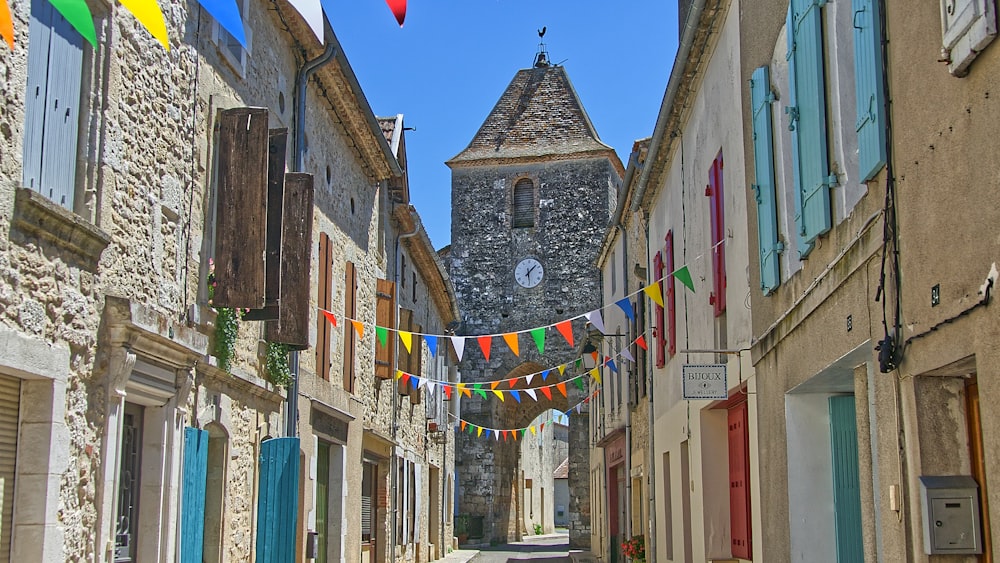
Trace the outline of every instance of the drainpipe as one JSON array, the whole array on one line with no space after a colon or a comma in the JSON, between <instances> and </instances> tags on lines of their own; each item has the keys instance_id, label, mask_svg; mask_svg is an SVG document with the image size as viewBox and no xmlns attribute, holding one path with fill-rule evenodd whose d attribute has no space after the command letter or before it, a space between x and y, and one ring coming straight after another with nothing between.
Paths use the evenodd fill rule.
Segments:
<instances>
[{"instance_id":1,"label":"drainpipe","mask_svg":"<svg viewBox=\"0 0 1000 563\"><path fill-rule=\"evenodd\" d=\"M653 385L652 368L647 354L644 364L645 372L642 377L647 377L647 392L648 414L647 422L649 434L647 440L648 470L647 484L649 511L648 530L645 537L647 561L651 563L656 563L656 525L655 482L654 435L655 431L654 406L655 395ZM648 218L645 219L644 225L647 253L647 265L648 263L649 239L649 229ZM648 318L652 307L644 309L647 317L644 321L645 326L652 326L652 319Z\"/></svg>"}]
</instances>

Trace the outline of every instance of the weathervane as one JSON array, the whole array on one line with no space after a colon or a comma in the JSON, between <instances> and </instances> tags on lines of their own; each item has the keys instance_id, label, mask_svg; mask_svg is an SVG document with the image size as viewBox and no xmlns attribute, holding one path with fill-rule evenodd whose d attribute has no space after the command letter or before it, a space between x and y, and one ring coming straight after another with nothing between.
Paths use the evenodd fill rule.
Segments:
<instances>
[{"instance_id":1,"label":"weathervane","mask_svg":"<svg viewBox=\"0 0 1000 563\"><path fill-rule=\"evenodd\" d=\"M534 66L536 67L545 67L549 66L548 55L543 39L546 32L546 28L544 25L538 32L540 42L536 54Z\"/></svg>"}]
</instances>

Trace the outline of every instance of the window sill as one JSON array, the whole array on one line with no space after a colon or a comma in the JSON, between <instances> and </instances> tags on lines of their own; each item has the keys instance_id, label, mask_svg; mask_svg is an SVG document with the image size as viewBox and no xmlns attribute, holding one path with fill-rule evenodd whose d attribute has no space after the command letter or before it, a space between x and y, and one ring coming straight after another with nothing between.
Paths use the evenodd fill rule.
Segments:
<instances>
[{"instance_id":1,"label":"window sill","mask_svg":"<svg viewBox=\"0 0 1000 563\"><path fill-rule=\"evenodd\" d=\"M77 255L88 269L95 269L102 253L111 241L110 236L78 215L56 204L35 191L25 188L17 188L13 225L25 234L37 237Z\"/></svg>"}]
</instances>

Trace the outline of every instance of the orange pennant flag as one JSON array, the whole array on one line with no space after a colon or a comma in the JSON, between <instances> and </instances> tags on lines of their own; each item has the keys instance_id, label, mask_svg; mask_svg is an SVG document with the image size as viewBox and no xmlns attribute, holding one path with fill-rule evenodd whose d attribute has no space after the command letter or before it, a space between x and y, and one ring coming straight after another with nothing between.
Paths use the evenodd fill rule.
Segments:
<instances>
[{"instance_id":1,"label":"orange pennant flag","mask_svg":"<svg viewBox=\"0 0 1000 563\"><path fill-rule=\"evenodd\" d=\"M566 385L565 382L563 382L556 385L557 388L564 397L568 396L567 395Z\"/></svg>"},{"instance_id":2,"label":"orange pennant flag","mask_svg":"<svg viewBox=\"0 0 1000 563\"><path fill-rule=\"evenodd\" d=\"M464 383L457 383L456 387L460 393L466 396L471 398L471 390L467 389Z\"/></svg>"},{"instance_id":3,"label":"orange pennant flag","mask_svg":"<svg viewBox=\"0 0 1000 563\"><path fill-rule=\"evenodd\" d=\"M592 352L591 355L594 360L595 363L595 365L598 360L598 354L595 350L595 352Z\"/></svg>"},{"instance_id":4,"label":"orange pennant flag","mask_svg":"<svg viewBox=\"0 0 1000 563\"><path fill-rule=\"evenodd\" d=\"M8 5L7 0L0 0L0 34L6 42L10 49L14 50L14 31L12 18L9 6Z\"/></svg>"},{"instance_id":5,"label":"orange pennant flag","mask_svg":"<svg viewBox=\"0 0 1000 563\"><path fill-rule=\"evenodd\" d=\"M337 321L336 317L332 312L322 309L320 309L322 313L332 325L332 326L337 327Z\"/></svg>"},{"instance_id":6,"label":"orange pennant flag","mask_svg":"<svg viewBox=\"0 0 1000 563\"><path fill-rule=\"evenodd\" d=\"M566 340L570 347L574 347L574 341L571 320L567 320L556 324L555 327Z\"/></svg>"},{"instance_id":7,"label":"orange pennant flag","mask_svg":"<svg viewBox=\"0 0 1000 563\"><path fill-rule=\"evenodd\" d=\"M519 356L519 350L518 333L506 333L502 336L508 346L513 352L515 356Z\"/></svg>"},{"instance_id":8,"label":"orange pennant flag","mask_svg":"<svg viewBox=\"0 0 1000 563\"><path fill-rule=\"evenodd\" d=\"M362 322L355 320L351 320L352 323L357 334L359 339L363 339L364 333L364 326Z\"/></svg>"},{"instance_id":9,"label":"orange pennant flag","mask_svg":"<svg viewBox=\"0 0 1000 563\"><path fill-rule=\"evenodd\" d=\"M499 380L495 381L490 382L491 391L492 390L496 390L499 385L500 385L501 381Z\"/></svg>"},{"instance_id":10,"label":"orange pennant flag","mask_svg":"<svg viewBox=\"0 0 1000 563\"><path fill-rule=\"evenodd\" d=\"M461 420L460 423L460 431L464 431L467 423L466 422L465 420Z\"/></svg>"},{"instance_id":11,"label":"orange pennant flag","mask_svg":"<svg viewBox=\"0 0 1000 563\"><path fill-rule=\"evenodd\" d=\"M547 387L543 387L537 388L551 401L552 399L551 386L545 386Z\"/></svg>"},{"instance_id":12,"label":"orange pennant flag","mask_svg":"<svg viewBox=\"0 0 1000 563\"><path fill-rule=\"evenodd\" d=\"M492 338L491 336L481 336L476 338L478 342L485 359L489 362L490 356L490 350L491 346Z\"/></svg>"}]
</instances>

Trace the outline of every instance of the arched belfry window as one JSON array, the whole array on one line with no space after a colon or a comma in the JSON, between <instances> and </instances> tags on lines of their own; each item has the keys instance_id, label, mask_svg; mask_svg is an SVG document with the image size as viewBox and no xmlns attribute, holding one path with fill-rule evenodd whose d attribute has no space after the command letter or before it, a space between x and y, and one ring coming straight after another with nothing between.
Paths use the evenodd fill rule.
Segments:
<instances>
[{"instance_id":1,"label":"arched belfry window","mask_svg":"<svg viewBox=\"0 0 1000 563\"><path fill-rule=\"evenodd\" d=\"M517 181L514 187L513 198L512 227L516 228L535 227L534 190L534 185L531 180L525 178Z\"/></svg>"}]
</instances>

